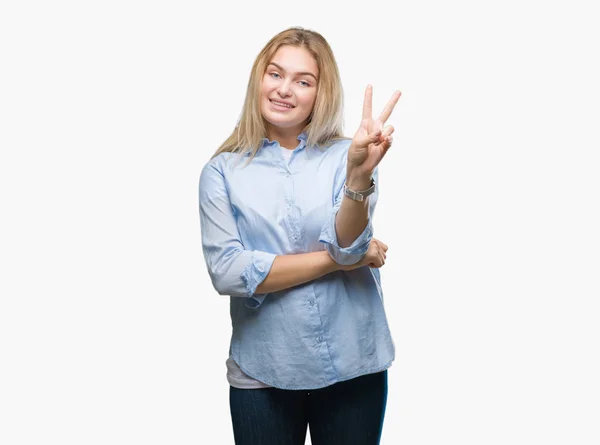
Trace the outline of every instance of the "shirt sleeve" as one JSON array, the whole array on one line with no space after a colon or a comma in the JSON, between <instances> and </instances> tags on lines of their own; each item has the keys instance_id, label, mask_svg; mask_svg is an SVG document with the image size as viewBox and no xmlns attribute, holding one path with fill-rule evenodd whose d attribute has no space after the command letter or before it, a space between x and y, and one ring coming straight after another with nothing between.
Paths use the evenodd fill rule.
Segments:
<instances>
[{"instance_id":1,"label":"shirt sleeve","mask_svg":"<svg viewBox=\"0 0 600 445\"><path fill-rule=\"evenodd\" d=\"M325 244L326 249L334 261L342 265L350 265L358 263L366 253L373 237L373 229L372 218L378 198L378 169L376 167L373 173L373 179L376 185L375 190L367 199L369 200L368 213L368 221L366 226L362 233L356 238L350 246L343 248L339 246L335 224L337 214L341 206L344 197L343 186L346 180L346 165L344 162L341 169L338 173L335 183L335 203L329 218L323 226L319 237L319 241Z\"/></svg>"},{"instance_id":2,"label":"shirt sleeve","mask_svg":"<svg viewBox=\"0 0 600 445\"><path fill-rule=\"evenodd\" d=\"M201 172L199 184L199 205L203 254L213 286L220 295L227 295L247 298L246 306L256 308L260 306L267 294L256 294L256 289L264 280L270 271L276 255L268 252L245 250L240 238L235 219L223 176L215 162L208 162Z\"/></svg>"}]
</instances>

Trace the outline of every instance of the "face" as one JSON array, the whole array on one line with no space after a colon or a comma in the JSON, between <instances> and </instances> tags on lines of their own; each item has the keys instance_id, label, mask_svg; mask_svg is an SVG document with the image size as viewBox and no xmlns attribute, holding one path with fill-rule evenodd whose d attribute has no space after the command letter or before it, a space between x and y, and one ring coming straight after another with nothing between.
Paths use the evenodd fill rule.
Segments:
<instances>
[{"instance_id":1,"label":"face","mask_svg":"<svg viewBox=\"0 0 600 445\"><path fill-rule=\"evenodd\" d=\"M299 134L306 124L315 102L317 93L318 71L317 63L311 54L304 48L286 45L279 48L272 58L262 79L260 99L262 115L267 122L267 127L272 126L277 127L278 131L291 131Z\"/></svg>"}]
</instances>

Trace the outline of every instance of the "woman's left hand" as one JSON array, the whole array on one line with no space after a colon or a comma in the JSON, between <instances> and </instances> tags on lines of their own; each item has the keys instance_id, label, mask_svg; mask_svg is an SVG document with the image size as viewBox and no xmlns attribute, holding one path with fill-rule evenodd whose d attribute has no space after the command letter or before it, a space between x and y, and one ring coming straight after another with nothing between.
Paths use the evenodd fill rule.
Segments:
<instances>
[{"instance_id":1,"label":"woman's left hand","mask_svg":"<svg viewBox=\"0 0 600 445\"><path fill-rule=\"evenodd\" d=\"M363 106L363 113L360 125L353 139L348 152L347 177L366 178L370 178L375 168L379 163L391 145L394 128L390 125L384 127L385 123L391 114L401 95L401 91L395 91L385 108L377 119L373 119L372 114L372 86L368 85L365 92L365 96Z\"/></svg>"}]
</instances>

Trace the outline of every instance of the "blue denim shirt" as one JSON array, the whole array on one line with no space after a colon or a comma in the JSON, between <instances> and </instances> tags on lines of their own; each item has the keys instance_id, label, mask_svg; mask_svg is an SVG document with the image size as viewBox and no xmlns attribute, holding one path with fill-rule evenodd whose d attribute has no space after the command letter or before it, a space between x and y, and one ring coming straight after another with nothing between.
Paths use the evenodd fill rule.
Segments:
<instances>
[{"instance_id":1,"label":"blue denim shirt","mask_svg":"<svg viewBox=\"0 0 600 445\"><path fill-rule=\"evenodd\" d=\"M248 164L250 153L222 153L212 159L203 167L199 182L199 202L203 253L213 286L220 295L229 295L232 332L229 352L244 373L268 385L283 389L317 389L362 375L387 369L394 359L395 349L385 314L379 270L365 266L349 271L336 271L304 284L268 294L257 294L255 290L268 274L276 256L327 250L338 264L354 264L364 257L373 235L372 217L378 194L377 189L369 198L369 221L365 229L349 247L342 248L338 245L334 220L342 201L350 139L337 141L328 147L306 146L306 134L302 133L288 163L284 161L278 142L264 138L254 159ZM372 176L377 184L377 169Z\"/></svg>"}]
</instances>

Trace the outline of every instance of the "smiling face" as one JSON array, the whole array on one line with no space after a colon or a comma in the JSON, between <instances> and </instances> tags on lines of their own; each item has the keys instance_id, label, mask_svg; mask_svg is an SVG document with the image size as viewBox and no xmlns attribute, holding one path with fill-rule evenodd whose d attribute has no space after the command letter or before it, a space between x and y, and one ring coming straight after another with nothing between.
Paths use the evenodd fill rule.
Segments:
<instances>
[{"instance_id":1,"label":"smiling face","mask_svg":"<svg viewBox=\"0 0 600 445\"><path fill-rule=\"evenodd\" d=\"M314 58L305 48L288 45L284 45L277 50L267 67L261 83L260 98L261 113L266 122L267 132L287 135L295 137L302 131L313 109L317 94L318 76L318 67Z\"/></svg>"}]
</instances>

